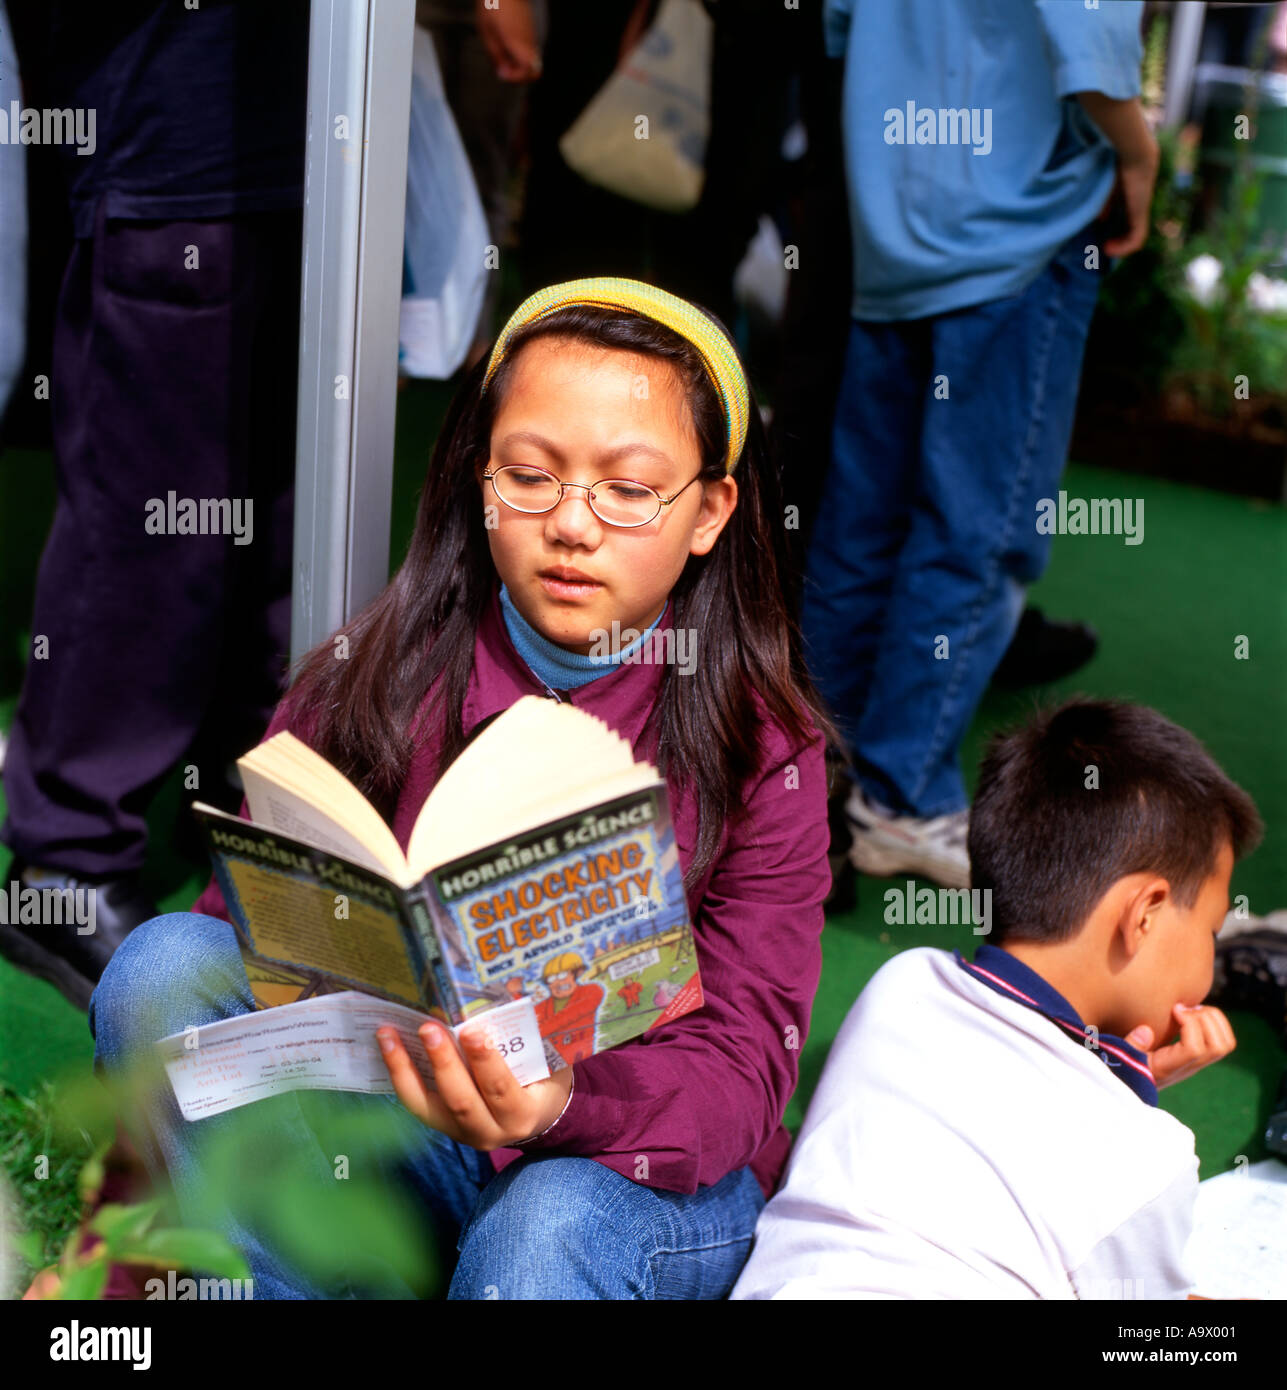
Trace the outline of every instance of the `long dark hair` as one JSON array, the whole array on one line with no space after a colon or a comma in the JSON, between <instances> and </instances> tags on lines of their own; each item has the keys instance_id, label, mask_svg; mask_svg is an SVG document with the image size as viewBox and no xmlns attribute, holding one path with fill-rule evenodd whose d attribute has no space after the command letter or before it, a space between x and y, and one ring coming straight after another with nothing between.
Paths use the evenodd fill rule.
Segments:
<instances>
[{"instance_id":1,"label":"long dark hair","mask_svg":"<svg viewBox=\"0 0 1287 1390\"><path fill-rule=\"evenodd\" d=\"M313 721L312 746L349 777L389 820L420 731L411 724L433 681L443 679L426 715L443 727L438 777L468 742L461 719L479 624L495 581L475 465L489 457L491 428L523 346L538 338L557 337L670 362L684 384L702 454L701 478L718 479L725 474L726 435L723 408L696 348L682 336L642 314L595 306L569 306L519 329L484 394L485 357L469 372L448 411L432 457L406 559L383 592L340 631L347 637L349 660L336 660L333 636L302 657L292 692L293 712ZM752 691L797 742L810 738L809 721L835 746L839 739L804 668L798 632L782 595L787 563L781 495L757 409L752 403L746 443L736 469L738 503L709 554L689 558L671 593L674 627L696 630L700 659L690 676L665 666L659 699L646 728L659 726L655 761L662 776L694 791L698 814L698 837L685 883L698 883L714 855L723 823L741 813L741 787L758 763L759 716Z\"/></svg>"}]
</instances>

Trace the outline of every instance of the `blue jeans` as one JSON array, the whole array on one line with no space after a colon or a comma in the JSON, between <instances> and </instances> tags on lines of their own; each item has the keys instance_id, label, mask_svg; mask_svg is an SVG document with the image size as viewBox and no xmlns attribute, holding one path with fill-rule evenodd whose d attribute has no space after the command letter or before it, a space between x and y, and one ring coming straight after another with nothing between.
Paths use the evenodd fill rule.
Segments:
<instances>
[{"instance_id":1,"label":"blue jeans","mask_svg":"<svg viewBox=\"0 0 1287 1390\"><path fill-rule=\"evenodd\" d=\"M203 1136L253 1114L257 1144L246 1164L272 1163L271 1152L285 1155L321 1189L335 1186L334 1149L326 1142L327 1123L345 1115L376 1111L402 1132L400 1153L379 1175L385 1191L413 1202L423 1216L425 1236L457 1254L447 1297L521 1299L719 1299L727 1296L748 1255L763 1195L749 1167L731 1173L691 1196L642 1186L588 1158L552 1156L519 1159L496 1175L488 1156L419 1123L392 1097L333 1092L292 1092L271 1096L243 1110L185 1122L165 1078L147 1095L139 1139L154 1180L167 1173L184 1222L196 1225L212 1177L203 1169ZM116 951L89 1003L97 1072L108 1077L164 1036L252 1010L253 1001L232 928L224 921L190 912L159 915L135 929ZM338 1287L316 1285L229 1208L218 1223L250 1265L255 1298L414 1297L404 1280L355 1249L352 1268L362 1271Z\"/></svg>"},{"instance_id":2,"label":"blue jeans","mask_svg":"<svg viewBox=\"0 0 1287 1390\"><path fill-rule=\"evenodd\" d=\"M930 817L956 812L968 804L957 758L963 737L1022 614L1025 586L1040 576L1048 560L1050 537L1036 530L1037 502L1056 495L1071 433L1083 350L1103 272L1085 266L1085 248L1100 239L1092 227L1070 239L1023 293L925 319L887 323L853 320L834 425L832 458L806 565L801 621L810 668L851 748L858 782L871 796L903 814Z\"/></svg>"}]
</instances>

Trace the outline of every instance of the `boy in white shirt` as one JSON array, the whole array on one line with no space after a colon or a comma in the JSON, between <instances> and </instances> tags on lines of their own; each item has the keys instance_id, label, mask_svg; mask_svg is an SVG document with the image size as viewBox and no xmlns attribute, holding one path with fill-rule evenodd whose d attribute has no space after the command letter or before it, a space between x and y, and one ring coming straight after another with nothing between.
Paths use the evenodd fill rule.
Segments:
<instances>
[{"instance_id":1,"label":"boy in white shirt","mask_svg":"<svg viewBox=\"0 0 1287 1390\"><path fill-rule=\"evenodd\" d=\"M1230 1053L1236 1043L1225 1015L1202 1002L1211 987L1214 942L1226 914L1232 863L1258 841L1261 825L1251 798L1227 778L1193 736L1150 709L1121 703L1077 701L993 740L985 758L968 828L973 887L991 892L992 939L968 963L956 951L908 949L881 968L862 992L835 1040L780 1189L761 1214L752 1253L731 1298L1182 1298L1192 1286L1183 1260L1198 1177L1193 1134L1157 1105L1157 1089Z\"/></svg>"}]
</instances>

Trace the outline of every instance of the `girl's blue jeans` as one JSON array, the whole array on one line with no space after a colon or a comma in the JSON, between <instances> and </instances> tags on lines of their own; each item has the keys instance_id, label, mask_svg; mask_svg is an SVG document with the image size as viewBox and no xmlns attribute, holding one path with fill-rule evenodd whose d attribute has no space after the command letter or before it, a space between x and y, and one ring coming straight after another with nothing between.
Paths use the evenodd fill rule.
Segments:
<instances>
[{"instance_id":1,"label":"girl's blue jeans","mask_svg":"<svg viewBox=\"0 0 1287 1390\"><path fill-rule=\"evenodd\" d=\"M257 1126L254 1164L270 1162L264 1152L291 1153L292 1169L323 1188L336 1182L335 1158L324 1137L327 1121L372 1106L406 1133L399 1155L378 1174L381 1185L413 1200L424 1220L427 1239L456 1254L447 1297L467 1299L719 1299L727 1296L742 1269L764 1198L749 1166L690 1196L643 1186L586 1157L547 1156L519 1159L496 1175L488 1156L421 1124L392 1096L297 1091L274 1095L241 1110L185 1122L164 1074L136 1113L145 1160L155 1180L167 1174L185 1224L196 1225L212 1181L203 1166L203 1134L253 1114ZM88 1018L96 1042L95 1069L108 1079L162 1037L252 1010L253 1000L232 927L217 918L172 912L143 923L117 949L91 999ZM412 1289L389 1268L373 1281L371 1259L356 1251L354 1266L366 1274L321 1288L227 1208L220 1218L223 1234L246 1256L256 1298L414 1297Z\"/></svg>"},{"instance_id":2,"label":"girl's blue jeans","mask_svg":"<svg viewBox=\"0 0 1287 1390\"><path fill-rule=\"evenodd\" d=\"M833 433L832 456L807 561L801 619L810 669L851 749L859 782L870 795L901 814L929 818L960 811L968 804L958 758L964 735L1022 614L1026 586L1042 575L1052 538L1037 530L1038 503L1057 496L1073 424L1083 351L1103 272L1086 250L1101 239L1093 225L1069 240L1022 293L928 318L895 322L852 321Z\"/></svg>"}]
</instances>

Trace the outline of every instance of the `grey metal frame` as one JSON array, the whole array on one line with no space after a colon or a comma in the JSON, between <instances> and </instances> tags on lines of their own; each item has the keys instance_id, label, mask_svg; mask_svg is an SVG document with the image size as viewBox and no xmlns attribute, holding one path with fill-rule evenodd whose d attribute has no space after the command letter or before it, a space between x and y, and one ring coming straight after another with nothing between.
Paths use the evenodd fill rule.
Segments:
<instances>
[{"instance_id":1,"label":"grey metal frame","mask_svg":"<svg viewBox=\"0 0 1287 1390\"><path fill-rule=\"evenodd\" d=\"M1205 18L1206 0L1177 0L1172 9L1163 104L1162 125L1167 129L1183 123L1188 113Z\"/></svg>"},{"instance_id":2,"label":"grey metal frame","mask_svg":"<svg viewBox=\"0 0 1287 1390\"><path fill-rule=\"evenodd\" d=\"M299 370L291 650L292 661L324 639L385 586L388 574L398 343L414 14L414 0L311 0ZM348 118L347 139L336 138L338 117ZM336 386L341 377L347 384L347 398Z\"/></svg>"}]
</instances>

